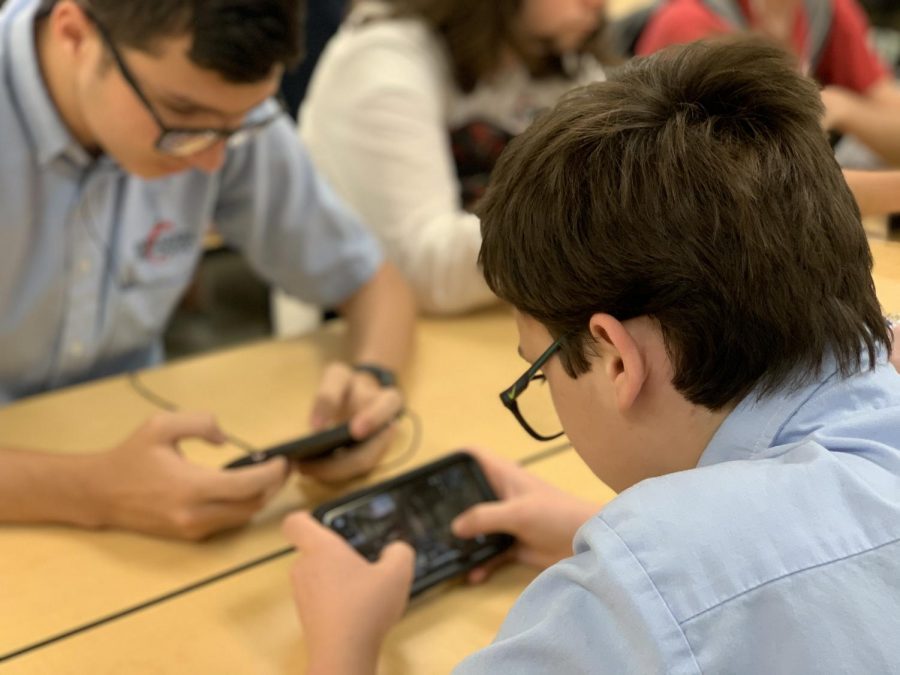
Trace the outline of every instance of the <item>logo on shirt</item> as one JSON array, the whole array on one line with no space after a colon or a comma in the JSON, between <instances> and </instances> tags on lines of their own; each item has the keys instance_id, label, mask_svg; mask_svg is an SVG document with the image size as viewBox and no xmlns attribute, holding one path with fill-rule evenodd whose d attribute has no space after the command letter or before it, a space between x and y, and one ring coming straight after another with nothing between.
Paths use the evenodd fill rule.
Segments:
<instances>
[{"instance_id":1,"label":"logo on shirt","mask_svg":"<svg viewBox=\"0 0 900 675\"><path fill-rule=\"evenodd\" d=\"M149 262L161 262L175 255L192 249L195 245L196 236L189 232L179 232L175 230L175 225L170 221L160 221L155 224L146 238L138 242L136 246L138 257Z\"/></svg>"}]
</instances>

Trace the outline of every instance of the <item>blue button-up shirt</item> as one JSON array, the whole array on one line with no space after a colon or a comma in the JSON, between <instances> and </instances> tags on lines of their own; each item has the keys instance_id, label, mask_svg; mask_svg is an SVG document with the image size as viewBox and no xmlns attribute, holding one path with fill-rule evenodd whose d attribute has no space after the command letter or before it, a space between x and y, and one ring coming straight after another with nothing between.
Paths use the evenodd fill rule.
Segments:
<instances>
[{"instance_id":1,"label":"blue button-up shirt","mask_svg":"<svg viewBox=\"0 0 900 675\"><path fill-rule=\"evenodd\" d=\"M161 332L190 279L202 249L202 235L212 222L229 244L241 250L260 275L306 301L331 307L350 296L373 275L383 259L375 241L316 174L288 119L279 120L246 145L229 150L224 168L211 176L194 170L150 182L127 174L109 157L91 158L70 134L51 101L40 73L34 40L35 0L10 0L0 14L0 301L0 404L20 396L150 364L161 357Z\"/></svg>"},{"instance_id":2,"label":"blue button-up shirt","mask_svg":"<svg viewBox=\"0 0 900 675\"><path fill-rule=\"evenodd\" d=\"M724 421L702 455L698 468L640 482L617 497L577 533L574 556L548 569L531 584L508 616L494 644L461 664L457 673L714 673L816 675L824 673L873 674L900 673L900 376L886 363L876 371L841 380L835 373L815 385L759 400L749 396Z\"/></svg>"}]
</instances>

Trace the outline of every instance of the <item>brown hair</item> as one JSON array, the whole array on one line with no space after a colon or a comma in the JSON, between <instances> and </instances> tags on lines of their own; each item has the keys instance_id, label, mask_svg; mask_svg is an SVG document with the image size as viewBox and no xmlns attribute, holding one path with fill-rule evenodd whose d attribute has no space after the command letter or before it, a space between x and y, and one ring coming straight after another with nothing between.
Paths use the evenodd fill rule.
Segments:
<instances>
[{"instance_id":1,"label":"brown hair","mask_svg":"<svg viewBox=\"0 0 900 675\"><path fill-rule=\"evenodd\" d=\"M688 400L716 410L760 387L760 395L809 382L822 368L826 355L833 355L844 377L860 370L863 347L873 368L879 344L890 350L890 339L871 281L872 260L857 208L820 126L823 107L815 83L797 73L789 57L771 44L745 39L703 42L667 49L651 57L634 61L606 82L576 89L508 146L493 172L493 181L480 207L483 238L480 260L488 284L496 294L546 326L555 337L563 336L562 363L573 378L589 369L586 353L593 342L587 327L591 314L605 311L621 320L648 315L659 322L674 369L673 384Z\"/></svg>"},{"instance_id":2,"label":"brown hair","mask_svg":"<svg viewBox=\"0 0 900 675\"><path fill-rule=\"evenodd\" d=\"M155 41L161 38L190 34L192 39L189 57L197 65L217 72L230 82L245 83L259 82L269 76L277 63L289 68L298 61L302 51L300 28L306 5L305 0L154 0L150 2L138 0L78 0L79 4L87 8L105 26L115 44L151 52ZM42 0L39 13L48 14L58 0Z\"/></svg>"},{"instance_id":3,"label":"brown hair","mask_svg":"<svg viewBox=\"0 0 900 675\"><path fill-rule=\"evenodd\" d=\"M394 8L393 17L419 17L444 40L452 63L455 80L462 91L468 92L474 89L479 80L495 71L501 63L504 48L510 48L521 58L534 76L567 75L562 58L547 44L535 44L517 33L514 29L521 8L522 0L386 0ZM601 20L601 25L586 39L580 50L582 54L590 54L603 63L612 61L611 53L603 39L604 26Z\"/></svg>"}]
</instances>

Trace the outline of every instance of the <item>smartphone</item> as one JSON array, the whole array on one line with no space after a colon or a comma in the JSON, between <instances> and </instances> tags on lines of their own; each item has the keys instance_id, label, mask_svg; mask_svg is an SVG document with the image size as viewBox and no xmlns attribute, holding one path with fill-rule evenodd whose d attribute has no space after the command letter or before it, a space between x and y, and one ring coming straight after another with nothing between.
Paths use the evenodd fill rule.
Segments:
<instances>
[{"instance_id":1,"label":"smartphone","mask_svg":"<svg viewBox=\"0 0 900 675\"><path fill-rule=\"evenodd\" d=\"M455 537L450 530L451 521L463 511L478 503L497 499L476 460L466 452L458 452L418 469L320 506L312 513L318 520L338 533L366 558L374 562L388 543L398 539L408 542L416 551L415 575L411 590L412 597L441 582L463 573L509 548L515 542L512 536L504 534L492 534L465 540Z\"/></svg>"},{"instance_id":2,"label":"smartphone","mask_svg":"<svg viewBox=\"0 0 900 675\"><path fill-rule=\"evenodd\" d=\"M260 451L250 453L226 465L224 469L231 469L248 466L269 460L278 456L283 456L292 460L309 460L321 458L331 454L339 448L351 447L358 442L350 436L349 425L345 423L289 442Z\"/></svg>"}]
</instances>

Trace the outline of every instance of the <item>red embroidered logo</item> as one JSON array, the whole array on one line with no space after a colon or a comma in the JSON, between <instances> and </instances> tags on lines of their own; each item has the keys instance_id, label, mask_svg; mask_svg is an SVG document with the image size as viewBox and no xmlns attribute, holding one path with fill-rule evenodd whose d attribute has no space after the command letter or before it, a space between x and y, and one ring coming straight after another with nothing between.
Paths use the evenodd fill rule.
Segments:
<instances>
[{"instance_id":1,"label":"red embroidered logo","mask_svg":"<svg viewBox=\"0 0 900 675\"><path fill-rule=\"evenodd\" d=\"M161 262L176 254L192 249L195 244L196 237L188 232L175 232L175 225L170 221L160 221L155 224L146 238L137 245L137 252L139 257L149 262Z\"/></svg>"}]
</instances>

